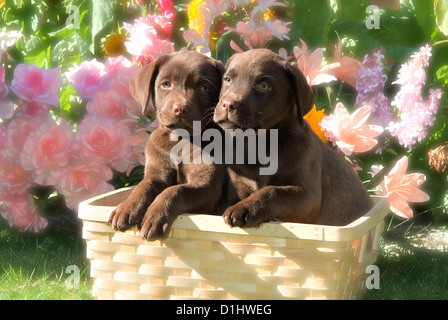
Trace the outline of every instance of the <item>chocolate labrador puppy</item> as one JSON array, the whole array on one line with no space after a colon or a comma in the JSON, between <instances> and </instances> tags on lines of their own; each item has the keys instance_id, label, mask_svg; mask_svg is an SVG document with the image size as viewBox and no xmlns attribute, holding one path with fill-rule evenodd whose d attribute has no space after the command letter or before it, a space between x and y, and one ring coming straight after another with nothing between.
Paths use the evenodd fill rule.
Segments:
<instances>
[{"instance_id":1,"label":"chocolate labrador puppy","mask_svg":"<svg viewBox=\"0 0 448 320\"><path fill-rule=\"evenodd\" d=\"M216 164L196 163L187 161L178 163L171 161L170 152L178 142L177 136L173 134L176 129L186 130L189 134L193 133L193 121L199 121L201 131L213 124L211 120L215 106L218 101L224 65L197 52L183 50L176 53L162 56L144 67L130 83L130 90L135 99L141 104L144 114L149 106L154 106L159 124L158 128L151 134L145 149L145 167L144 178L133 190L128 199L119 205L111 214L109 221L116 230L123 231L137 224L141 226L140 236L148 240L155 240L167 236L171 225L178 215L184 213L211 213L215 208L220 198L225 175L224 167ZM193 139L187 141L191 150L203 147L193 145Z\"/></svg>"},{"instance_id":2,"label":"chocolate labrador puppy","mask_svg":"<svg viewBox=\"0 0 448 320\"><path fill-rule=\"evenodd\" d=\"M278 55L266 49L257 49L233 55L226 66L219 102L215 110L214 121L224 129L268 129L268 134L278 134L278 169L273 175L260 175L261 164L227 164L227 172L230 182L226 192L230 206L224 211L224 221L231 226L246 227L255 227L265 222L273 220L331 225L346 225L365 213L372 207L373 203L358 176L342 158L320 140L302 117L313 107L314 95L305 78L298 68Z\"/></svg>"}]
</instances>

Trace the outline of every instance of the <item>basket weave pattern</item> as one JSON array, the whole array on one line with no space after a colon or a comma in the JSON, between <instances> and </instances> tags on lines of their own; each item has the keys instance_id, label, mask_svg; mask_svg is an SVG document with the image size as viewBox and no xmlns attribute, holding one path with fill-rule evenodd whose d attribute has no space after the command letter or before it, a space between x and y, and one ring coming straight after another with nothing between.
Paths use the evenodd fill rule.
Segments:
<instances>
[{"instance_id":1,"label":"basket weave pattern","mask_svg":"<svg viewBox=\"0 0 448 320\"><path fill-rule=\"evenodd\" d=\"M83 237L87 242L87 258L91 260L91 273L94 295L100 299L353 299L361 297L365 288L366 268L376 260L379 240L383 227L383 219L389 210L386 201L379 201L373 210L348 226L336 227L274 222L264 224L259 228L242 229L228 227L220 216L184 214L178 217L167 240L150 242L141 239L136 229L125 232L116 232L107 223L109 214L117 204L127 198L131 189L122 189L83 202L80 206L79 217L84 220Z\"/></svg>"}]
</instances>

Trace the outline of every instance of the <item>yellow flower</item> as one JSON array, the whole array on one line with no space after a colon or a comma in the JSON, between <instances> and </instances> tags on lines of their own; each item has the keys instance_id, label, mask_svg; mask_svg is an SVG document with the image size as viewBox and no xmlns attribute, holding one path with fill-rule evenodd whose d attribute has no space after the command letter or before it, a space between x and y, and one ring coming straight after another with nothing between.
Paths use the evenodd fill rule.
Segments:
<instances>
[{"instance_id":1,"label":"yellow flower","mask_svg":"<svg viewBox=\"0 0 448 320\"><path fill-rule=\"evenodd\" d=\"M202 7L206 5L206 2L202 0L193 0L188 6L187 14L189 21L189 28L192 29L196 29L200 35L201 34L202 34L205 23L204 18L200 10L199 11L199 7ZM201 20L202 21L198 21L195 25L194 22L197 20Z\"/></svg>"},{"instance_id":2,"label":"yellow flower","mask_svg":"<svg viewBox=\"0 0 448 320\"><path fill-rule=\"evenodd\" d=\"M274 16L275 12L271 9L268 8L265 12L263 16L264 20L267 21L268 21L275 17Z\"/></svg>"},{"instance_id":3,"label":"yellow flower","mask_svg":"<svg viewBox=\"0 0 448 320\"><path fill-rule=\"evenodd\" d=\"M316 106L314 106L304 117L304 118L309 124L314 133L319 136L320 139L326 143L327 142L328 142L327 138L326 138L323 130L321 130L321 126L319 124L322 120L322 119L325 115L323 110L318 111L316 110Z\"/></svg>"},{"instance_id":4,"label":"yellow flower","mask_svg":"<svg viewBox=\"0 0 448 320\"><path fill-rule=\"evenodd\" d=\"M106 54L111 57L115 57L126 53L126 49L124 43L126 38L124 34L113 34L107 38L104 46Z\"/></svg>"}]
</instances>

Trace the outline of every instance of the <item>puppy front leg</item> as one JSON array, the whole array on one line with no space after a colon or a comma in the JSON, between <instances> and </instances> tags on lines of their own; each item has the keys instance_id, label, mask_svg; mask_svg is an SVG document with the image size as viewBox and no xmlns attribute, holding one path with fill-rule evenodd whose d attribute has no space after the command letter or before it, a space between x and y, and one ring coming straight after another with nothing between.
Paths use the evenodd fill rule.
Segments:
<instances>
[{"instance_id":1,"label":"puppy front leg","mask_svg":"<svg viewBox=\"0 0 448 320\"><path fill-rule=\"evenodd\" d=\"M296 222L309 223L313 222L317 215L320 207L320 201L321 197L320 193L307 191L300 186L267 186L259 190L227 209L223 215L225 222L232 227L256 227L265 222L275 220L292 221Z\"/></svg>"},{"instance_id":2,"label":"puppy front leg","mask_svg":"<svg viewBox=\"0 0 448 320\"><path fill-rule=\"evenodd\" d=\"M140 223L147 209L159 193L168 186L168 183L159 181L149 178L145 178L134 188L127 200L126 200L117 206L110 215L109 222L115 230L124 231L135 225Z\"/></svg>"},{"instance_id":3,"label":"puppy front leg","mask_svg":"<svg viewBox=\"0 0 448 320\"><path fill-rule=\"evenodd\" d=\"M143 219L140 235L145 239L152 241L166 237L170 230L172 224L177 216L184 213L212 213L220 198L220 192L215 188L208 186L200 186L189 184L182 184L169 187L161 193L149 207Z\"/></svg>"}]
</instances>

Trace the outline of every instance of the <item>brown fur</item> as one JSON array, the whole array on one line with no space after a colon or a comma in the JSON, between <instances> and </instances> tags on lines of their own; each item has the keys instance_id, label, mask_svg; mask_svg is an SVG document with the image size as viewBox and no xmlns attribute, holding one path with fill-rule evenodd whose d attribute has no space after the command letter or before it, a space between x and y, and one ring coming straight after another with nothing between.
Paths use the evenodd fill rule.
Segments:
<instances>
[{"instance_id":1,"label":"brown fur","mask_svg":"<svg viewBox=\"0 0 448 320\"><path fill-rule=\"evenodd\" d=\"M332 225L346 225L368 211L372 206L372 201L357 175L343 159L321 141L302 117L313 107L313 93L299 69L279 56L266 49L256 49L233 55L226 67L219 102L215 110L214 121L224 129L246 128L263 129L278 129L278 169L275 174L268 176L259 175L260 164L235 164L227 165L227 173L230 181L227 190L228 207L224 213L224 219L229 226L254 227L271 220Z\"/></svg>"},{"instance_id":2,"label":"brown fur","mask_svg":"<svg viewBox=\"0 0 448 320\"><path fill-rule=\"evenodd\" d=\"M223 166L213 164L173 163L170 158L170 150L179 141L171 141L170 136L174 129L181 128L191 133L193 121L202 121L202 130L210 126L212 114L218 100L224 66L220 63L196 52L184 50L180 52L160 57L142 69L130 84L131 93L142 106L144 113L152 104L155 108L159 126L151 135L146 145L145 154L146 158L144 179L135 187L127 200L122 203L112 212L109 221L116 230L122 231L138 224L141 228L140 234L144 239L155 240L167 236L172 223L180 213L208 213L213 212L221 196L221 190L225 175ZM190 149L194 148L191 142Z\"/></svg>"}]
</instances>

